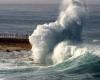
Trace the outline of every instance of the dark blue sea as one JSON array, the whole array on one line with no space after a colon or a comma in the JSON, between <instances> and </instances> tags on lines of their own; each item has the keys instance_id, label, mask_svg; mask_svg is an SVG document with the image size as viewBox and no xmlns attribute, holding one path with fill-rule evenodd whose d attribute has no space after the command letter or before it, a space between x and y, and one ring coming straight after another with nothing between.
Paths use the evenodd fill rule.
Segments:
<instances>
[{"instance_id":1,"label":"dark blue sea","mask_svg":"<svg viewBox=\"0 0 100 80\"><path fill-rule=\"evenodd\" d=\"M89 48L91 51L91 49L94 50L90 52L86 51L84 55L81 55L75 58L72 57L66 60L62 63L50 66L42 66L33 64L33 63L30 59L28 62L25 58L29 57L31 55L31 51L23 51L23 50L19 52L15 51L11 52L6 52L0 51L0 80L100 80L100 4L88 4L86 8L87 8L87 16L82 35L83 41L85 46ZM31 35L38 24L42 24L46 23L53 22L57 19L57 15L58 16L60 11L59 4L0 4L0 34L4 34L5 33L9 34L9 33L13 34L15 33L22 34L26 34ZM16 56L22 58L22 57L25 59L14 59Z\"/></svg>"}]
</instances>

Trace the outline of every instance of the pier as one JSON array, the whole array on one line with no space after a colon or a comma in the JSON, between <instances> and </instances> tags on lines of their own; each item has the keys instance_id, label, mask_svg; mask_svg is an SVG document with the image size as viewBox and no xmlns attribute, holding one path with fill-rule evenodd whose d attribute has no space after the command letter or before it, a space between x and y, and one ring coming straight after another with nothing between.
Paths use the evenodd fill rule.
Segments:
<instances>
[{"instance_id":1,"label":"pier","mask_svg":"<svg viewBox=\"0 0 100 80\"><path fill-rule=\"evenodd\" d=\"M31 48L31 46L29 42L28 37L30 35L26 34L12 33L0 33L0 50L8 51L21 50L30 50Z\"/></svg>"}]
</instances>

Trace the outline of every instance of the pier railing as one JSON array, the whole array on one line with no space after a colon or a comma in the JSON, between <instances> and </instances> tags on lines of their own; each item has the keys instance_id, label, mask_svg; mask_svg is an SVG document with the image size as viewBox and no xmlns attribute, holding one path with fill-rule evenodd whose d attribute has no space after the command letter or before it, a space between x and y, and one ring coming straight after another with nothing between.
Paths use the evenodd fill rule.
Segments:
<instances>
[{"instance_id":1,"label":"pier railing","mask_svg":"<svg viewBox=\"0 0 100 80\"><path fill-rule=\"evenodd\" d=\"M28 36L28 34L24 34L12 33L0 33L0 39L4 38L5 40L6 38L13 39L28 39L29 34Z\"/></svg>"}]
</instances>

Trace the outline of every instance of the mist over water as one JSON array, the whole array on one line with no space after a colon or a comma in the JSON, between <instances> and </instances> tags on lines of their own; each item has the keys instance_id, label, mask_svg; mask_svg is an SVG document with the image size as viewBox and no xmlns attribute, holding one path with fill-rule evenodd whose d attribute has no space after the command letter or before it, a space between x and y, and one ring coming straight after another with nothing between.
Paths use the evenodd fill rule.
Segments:
<instances>
[{"instance_id":1,"label":"mist over water","mask_svg":"<svg viewBox=\"0 0 100 80\"><path fill-rule=\"evenodd\" d=\"M61 58L60 59L62 58L62 62L63 60L63 58L61 56L62 55L66 55L66 56L62 56L65 57L67 56L67 50L68 51L70 56L72 54L69 51L69 50L73 48L73 46L73 44L78 43L81 41L81 37L82 29L84 25L86 10L85 12L85 7L83 2L79 0L63 0L62 5L62 9L59 14L58 19L54 22L52 22L48 24L38 25L36 29L35 29L33 33L29 38L29 40L32 46L32 55L35 63L41 63L39 64L43 63L46 64L50 63L50 61L54 63L59 63L57 62L61 61L56 59L59 55ZM59 48L60 49L55 49L55 48ZM57 53L59 52L60 50L60 52L61 53ZM74 47L78 47L76 46L74 46ZM62 50L62 48L64 49Z\"/></svg>"}]
</instances>

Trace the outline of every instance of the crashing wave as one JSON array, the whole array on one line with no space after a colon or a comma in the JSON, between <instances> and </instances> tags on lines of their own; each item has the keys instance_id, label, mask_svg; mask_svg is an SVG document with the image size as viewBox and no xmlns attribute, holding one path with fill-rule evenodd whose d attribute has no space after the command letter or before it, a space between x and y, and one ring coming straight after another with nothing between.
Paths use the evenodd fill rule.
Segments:
<instances>
[{"instance_id":1,"label":"crashing wave","mask_svg":"<svg viewBox=\"0 0 100 80\"><path fill-rule=\"evenodd\" d=\"M61 55L65 57L67 57L71 55L71 52L75 51L75 53L80 52L85 49L78 49L77 46L77 42L78 44L81 40L81 36L82 30L84 24L85 18L86 15L84 14L86 13L84 3L80 0L63 0L62 9L59 15L57 20L54 22L48 24L38 25L37 28L36 28L31 36L29 36L29 40L32 46L32 58L34 59L34 63L47 64L58 63L62 61L63 61L64 58L58 56ZM73 46L74 44L74 48ZM75 49L77 48L77 50ZM64 51L65 49L65 53ZM59 58L61 59L58 59Z\"/></svg>"}]
</instances>

